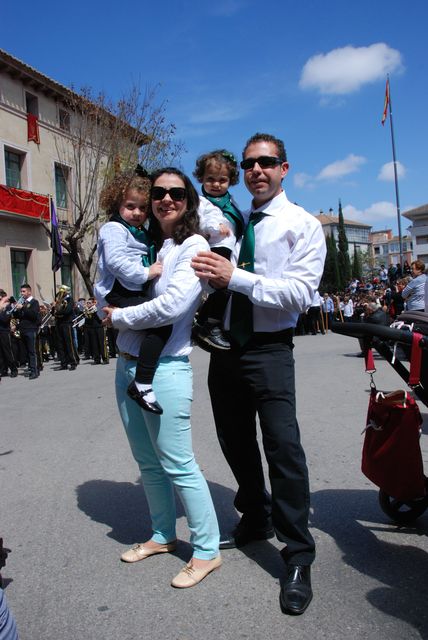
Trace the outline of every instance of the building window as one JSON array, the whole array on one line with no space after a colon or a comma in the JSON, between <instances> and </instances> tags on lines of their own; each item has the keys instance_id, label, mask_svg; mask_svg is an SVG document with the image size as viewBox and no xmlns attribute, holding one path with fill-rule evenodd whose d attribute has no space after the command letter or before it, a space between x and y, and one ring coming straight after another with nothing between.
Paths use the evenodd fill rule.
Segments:
<instances>
[{"instance_id":1,"label":"building window","mask_svg":"<svg viewBox=\"0 0 428 640\"><path fill-rule=\"evenodd\" d=\"M5 152L6 178L6 185L10 187L17 188L22 188L21 172L22 164L22 155L12 151L6 149Z\"/></svg>"},{"instance_id":2,"label":"building window","mask_svg":"<svg viewBox=\"0 0 428 640\"><path fill-rule=\"evenodd\" d=\"M13 294L17 300L20 294L20 289L22 284L27 282L27 269L30 252L19 250L11 249L11 264L12 278Z\"/></svg>"},{"instance_id":3,"label":"building window","mask_svg":"<svg viewBox=\"0 0 428 640\"><path fill-rule=\"evenodd\" d=\"M374 247L374 254L376 255L380 255L380 247Z\"/></svg>"},{"instance_id":4,"label":"building window","mask_svg":"<svg viewBox=\"0 0 428 640\"><path fill-rule=\"evenodd\" d=\"M73 295L72 276L72 265L71 256L68 254L62 254L63 261L61 267L61 280L62 284L67 285L71 291L71 295Z\"/></svg>"},{"instance_id":5,"label":"building window","mask_svg":"<svg viewBox=\"0 0 428 640\"><path fill-rule=\"evenodd\" d=\"M26 112L33 115L38 117L39 115L38 98L32 94L31 94L27 92L25 94L26 108Z\"/></svg>"},{"instance_id":6,"label":"building window","mask_svg":"<svg viewBox=\"0 0 428 640\"><path fill-rule=\"evenodd\" d=\"M428 235L418 235L420 236L416 236L416 245L425 244L427 244L428 242Z\"/></svg>"},{"instance_id":7,"label":"building window","mask_svg":"<svg viewBox=\"0 0 428 640\"><path fill-rule=\"evenodd\" d=\"M65 131L69 132L70 130L70 114L65 110L60 108L59 111L59 125L62 130Z\"/></svg>"},{"instance_id":8,"label":"building window","mask_svg":"<svg viewBox=\"0 0 428 640\"><path fill-rule=\"evenodd\" d=\"M58 208L68 209L68 197L67 186L69 174L69 169L59 164L55 163L55 180L56 202Z\"/></svg>"}]
</instances>

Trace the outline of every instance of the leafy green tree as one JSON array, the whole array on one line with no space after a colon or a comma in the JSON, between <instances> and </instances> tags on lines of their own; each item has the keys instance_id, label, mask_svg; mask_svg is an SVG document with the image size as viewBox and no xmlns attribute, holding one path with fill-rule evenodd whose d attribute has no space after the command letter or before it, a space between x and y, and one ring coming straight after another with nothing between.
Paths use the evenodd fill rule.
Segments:
<instances>
[{"instance_id":1,"label":"leafy green tree","mask_svg":"<svg viewBox=\"0 0 428 640\"><path fill-rule=\"evenodd\" d=\"M354 251L352 263L352 277L357 279L360 280L362 279L362 263L361 254L360 250L356 248L356 244L354 242Z\"/></svg>"},{"instance_id":2,"label":"leafy green tree","mask_svg":"<svg viewBox=\"0 0 428 640\"><path fill-rule=\"evenodd\" d=\"M351 263L349 255L349 247L345 227L341 202L339 198L338 223L338 264L342 285L346 286L349 282L351 278Z\"/></svg>"},{"instance_id":3,"label":"leafy green tree","mask_svg":"<svg viewBox=\"0 0 428 640\"><path fill-rule=\"evenodd\" d=\"M329 234L326 237L326 242L327 252L323 275L320 286L321 292L331 292L342 289L342 284L338 264L338 259L336 244L334 237Z\"/></svg>"}]
</instances>

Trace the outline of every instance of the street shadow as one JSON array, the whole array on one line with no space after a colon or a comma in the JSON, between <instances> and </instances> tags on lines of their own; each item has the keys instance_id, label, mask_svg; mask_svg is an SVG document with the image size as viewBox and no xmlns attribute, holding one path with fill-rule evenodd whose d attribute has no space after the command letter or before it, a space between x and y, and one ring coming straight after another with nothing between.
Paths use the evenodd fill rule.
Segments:
<instances>
[{"instance_id":1,"label":"street shadow","mask_svg":"<svg viewBox=\"0 0 428 640\"><path fill-rule=\"evenodd\" d=\"M423 587L428 573L428 555L423 549L404 543L400 538L409 533L409 529L394 524L382 512L378 504L376 491L366 490L324 490L312 494L312 506L311 525L325 532L335 540L338 547L343 551L343 563L385 585L367 591L365 596L370 604L386 614L404 621L416 628L423 639L428 640L428 611L426 605L426 595ZM411 531L420 536L428 536L428 511L415 524ZM387 531L397 536L397 544L383 541L375 533Z\"/></svg>"},{"instance_id":2,"label":"street shadow","mask_svg":"<svg viewBox=\"0 0 428 640\"><path fill-rule=\"evenodd\" d=\"M110 529L106 535L122 544L132 544L137 541L149 538L151 533L149 509L143 488L138 479L134 483L128 482L117 482L99 479L87 481L76 488L78 508L94 521L107 525ZM234 494L233 490L213 482L208 482L218 518L220 530L229 531L236 523L238 519L233 504ZM176 495L177 519L186 515L180 500Z\"/></svg>"}]
</instances>

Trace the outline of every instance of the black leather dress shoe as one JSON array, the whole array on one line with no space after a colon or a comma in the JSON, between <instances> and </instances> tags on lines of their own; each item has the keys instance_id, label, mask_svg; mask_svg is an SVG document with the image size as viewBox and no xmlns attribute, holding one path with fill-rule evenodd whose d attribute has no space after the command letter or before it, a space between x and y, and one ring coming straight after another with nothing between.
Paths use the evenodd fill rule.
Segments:
<instances>
[{"instance_id":1,"label":"black leather dress shoe","mask_svg":"<svg viewBox=\"0 0 428 640\"><path fill-rule=\"evenodd\" d=\"M259 527L255 527L241 521L229 537L220 539L219 549L240 548L254 541L259 541L273 538L275 534L274 530L270 523L265 526Z\"/></svg>"},{"instance_id":2,"label":"black leather dress shoe","mask_svg":"<svg viewBox=\"0 0 428 640\"><path fill-rule=\"evenodd\" d=\"M310 565L293 565L289 564L287 570L287 577L281 588L280 597L280 603L282 611L287 614L298 615L304 613L311 601L313 596L311 585L310 569Z\"/></svg>"},{"instance_id":3,"label":"black leather dress shoe","mask_svg":"<svg viewBox=\"0 0 428 640\"><path fill-rule=\"evenodd\" d=\"M163 413L163 409L158 403L157 401L152 402L146 401L145 396L150 391L139 391L134 381L127 387L127 394L134 400L138 403L140 407L149 412L159 415Z\"/></svg>"}]
</instances>

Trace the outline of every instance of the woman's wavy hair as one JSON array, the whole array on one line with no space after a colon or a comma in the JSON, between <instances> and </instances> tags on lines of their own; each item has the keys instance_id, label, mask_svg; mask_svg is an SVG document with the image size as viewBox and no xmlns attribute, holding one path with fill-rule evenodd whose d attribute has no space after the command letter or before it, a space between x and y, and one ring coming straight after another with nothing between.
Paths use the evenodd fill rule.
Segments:
<instances>
[{"instance_id":1,"label":"woman's wavy hair","mask_svg":"<svg viewBox=\"0 0 428 640\"><path fill-rule=\"evenodd\" d=\"M152 188L158 178L164 174L170 174L178 176L183 182L186 190L187 209L182 218L176 224L172 237L175 243L179 245L183 243L185 239L195 234L201 234L198 211L199 201L199 197L190 179L180 170L174 167L167 167L156 170L151 175ZM158 247L161 246L163 238L160 224L153 214L152 205L152 199L150 199L149 212L150 225L149 226L149 232Z\"/></svg>"}]
</instances>

